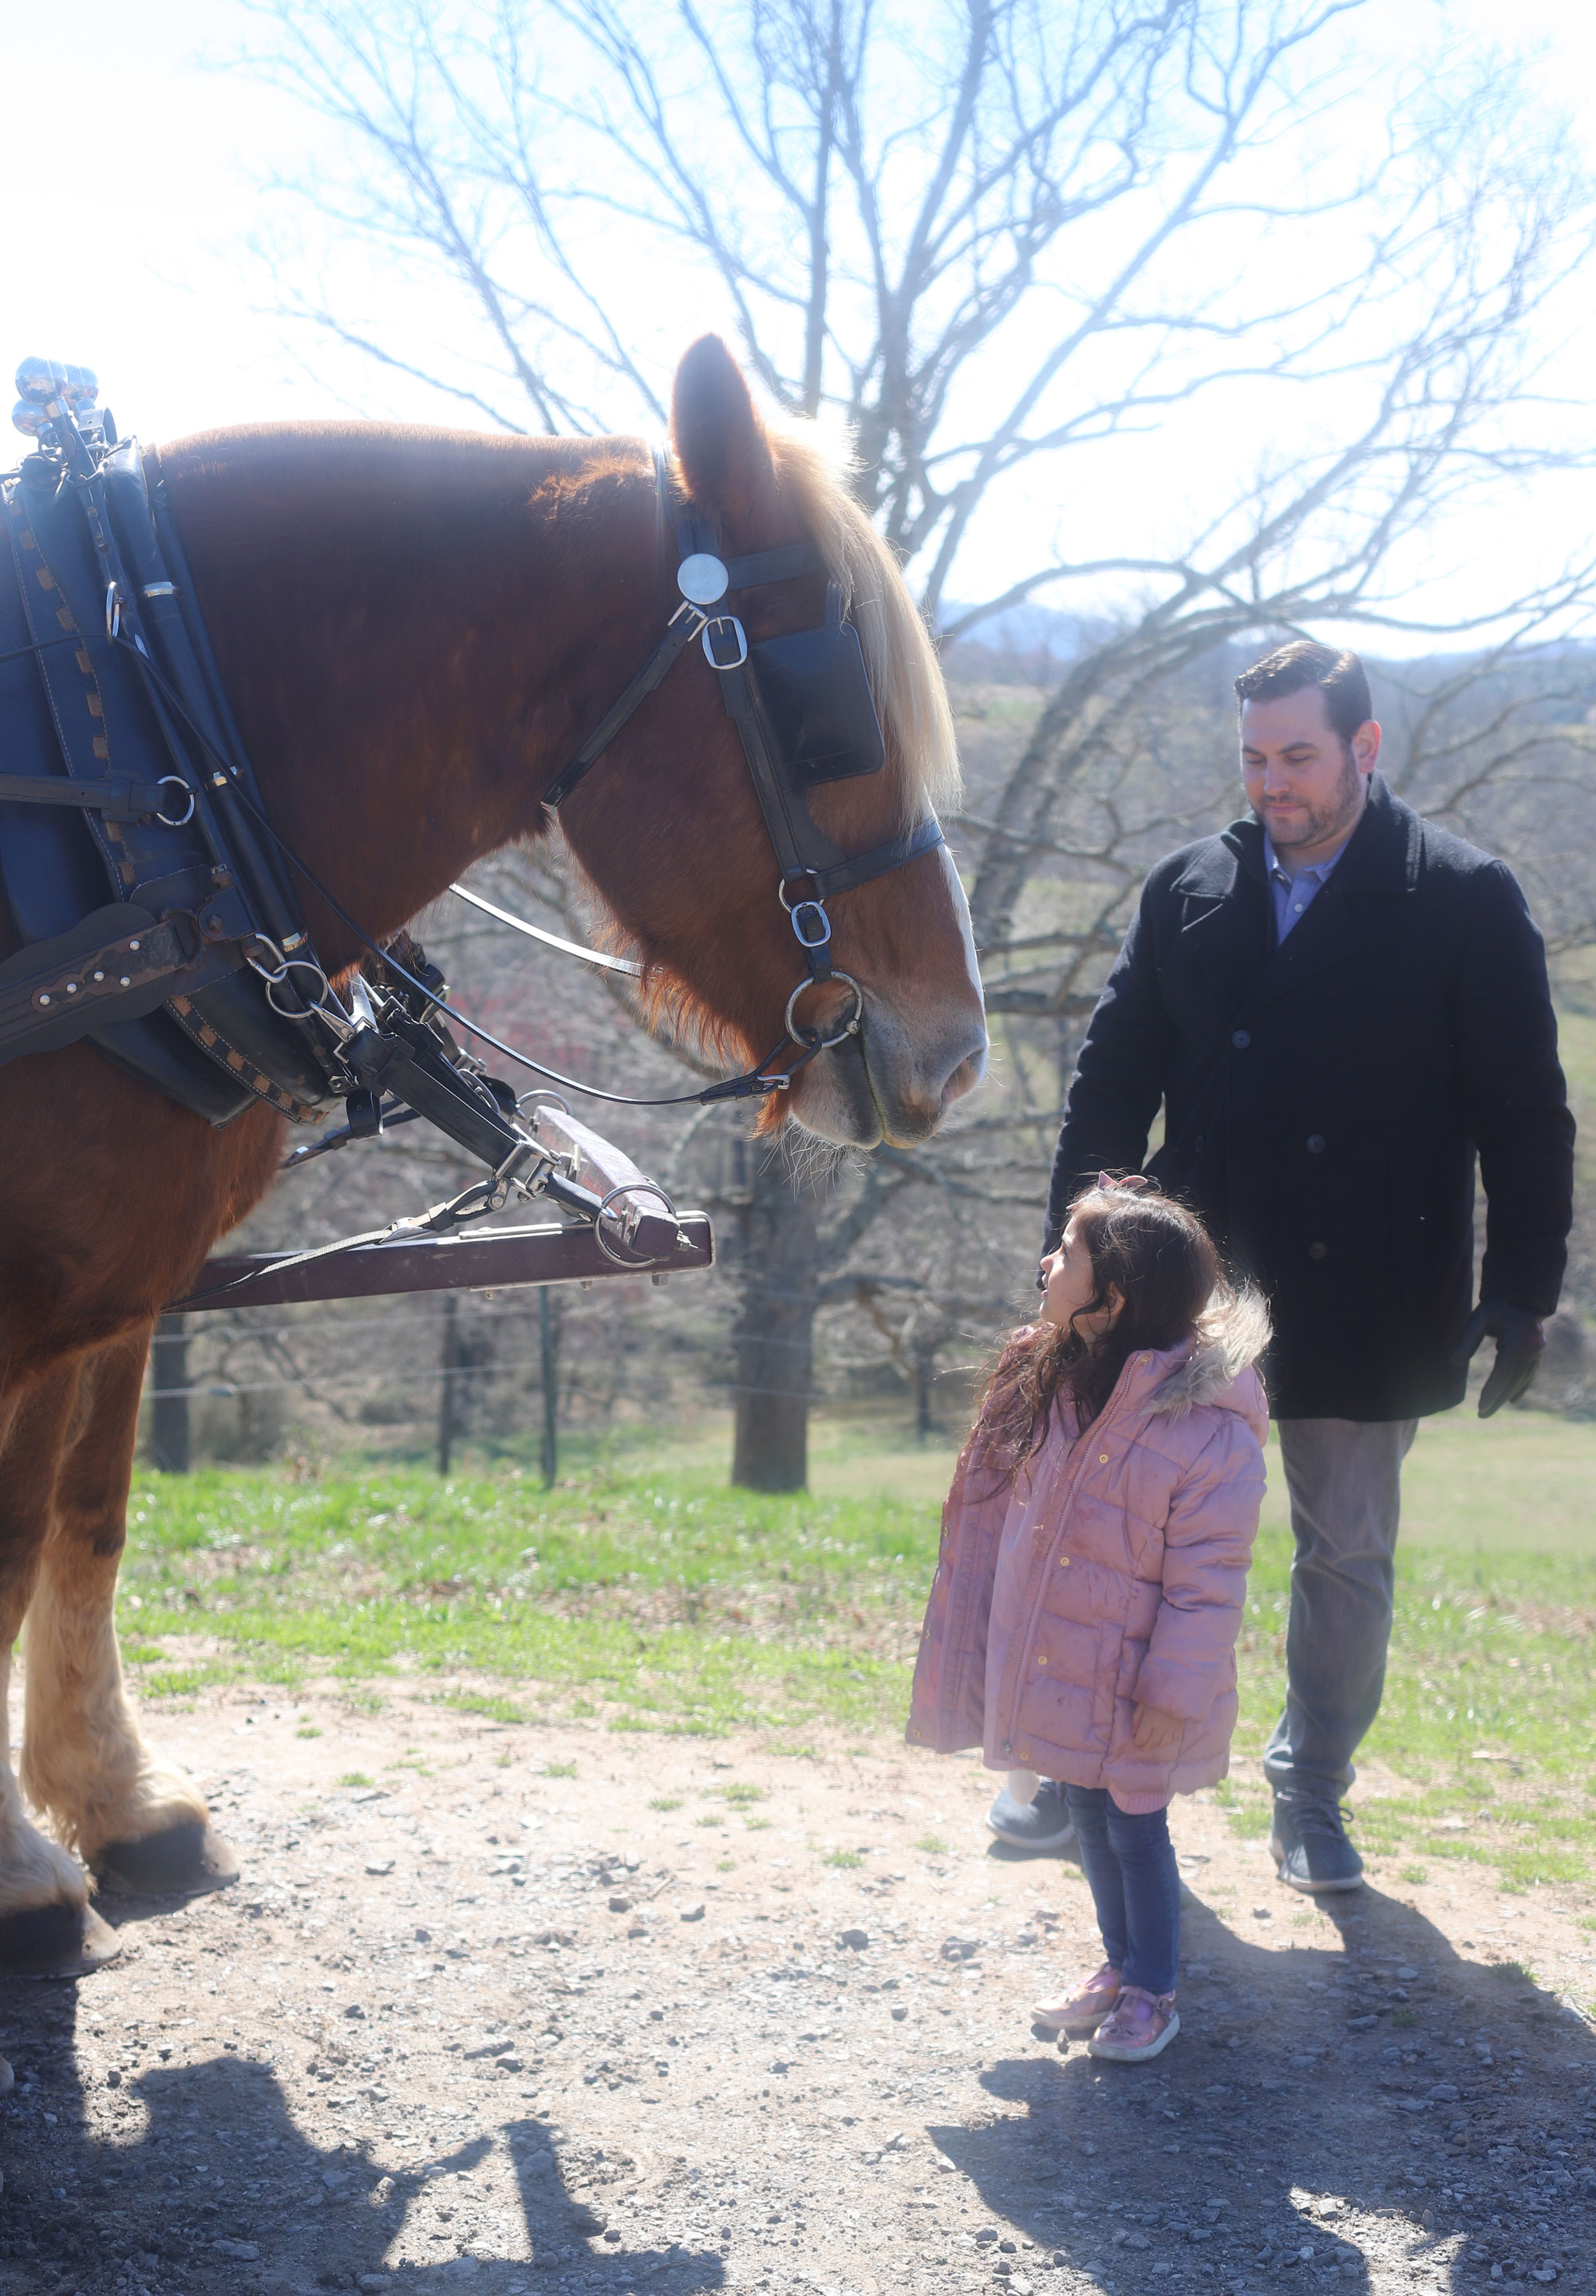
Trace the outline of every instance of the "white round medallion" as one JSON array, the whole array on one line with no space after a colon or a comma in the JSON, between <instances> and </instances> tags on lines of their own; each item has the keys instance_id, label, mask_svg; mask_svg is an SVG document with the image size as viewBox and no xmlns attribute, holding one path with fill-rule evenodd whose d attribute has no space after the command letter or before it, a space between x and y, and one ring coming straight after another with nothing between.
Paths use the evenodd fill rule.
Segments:
<instances>
[{"instance_id":1,"label":"white round medallion","mask_svg":"<svg viewBox=\"0 0 1596 2296\"><path fill-rule=\"evenodd\" d=\"M683 596L692 603L702 607L713 605L724 596L728 585L728 572L725 565L716 555L698 552L683 560L678 568L678 586Z\"/></svg>"}]
</instances>

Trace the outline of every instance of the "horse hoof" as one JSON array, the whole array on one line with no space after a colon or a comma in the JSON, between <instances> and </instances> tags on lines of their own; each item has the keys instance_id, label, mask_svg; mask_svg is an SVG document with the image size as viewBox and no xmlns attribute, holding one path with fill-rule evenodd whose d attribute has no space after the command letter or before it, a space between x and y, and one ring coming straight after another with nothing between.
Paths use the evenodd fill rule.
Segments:
<instances>
[{"instance_id":1,"label":"horse hoof","mask_svg":"<svg viewBox=\"0 0 1596 2296\"><path fill-rule=\"evenodd\" d=\"M116 1931L90 1906L78 1907L58 1903L20 1910L0 1918L0 1972L12 1975L36 1977L71 1977L89 1973L120 1953L120 1942Z\"/></svg>"},{"instance_id":2,"label":"horse hoof","mask_svg":"<svg viewBox=\"0 0 1596 2296\"><path fill-rule=\"evenodd\" d=\"M108 1844L93 1861L97 1879L105 1890L126 1895L199 1895L222 1889L238 1879L241 1866L233 1850L206 1822L187 1820L137 1840Z\"/></svg>"}]
</instances>

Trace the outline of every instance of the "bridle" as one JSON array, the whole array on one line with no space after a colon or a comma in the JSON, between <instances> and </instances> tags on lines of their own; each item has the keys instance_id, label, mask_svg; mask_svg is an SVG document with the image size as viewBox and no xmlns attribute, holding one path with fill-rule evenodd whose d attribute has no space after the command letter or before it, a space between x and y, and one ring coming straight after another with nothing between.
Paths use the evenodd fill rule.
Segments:
<instances>
[{"instance_id":1,"label":"bridle","mask_svg":"<svg viewBox=\"0 0 1596 2296\"><path fill-rule=\"evenodd\" d=\"M945 841L935 814L899 836L857 855L847 856L814 823L805 799L807 786L880 772L886 750L855 629L843 619L841 585L828 579L825 621L818 627L750 644L742 622L726 603L734 594L827 570L806 542L723 558L712 526L689 500L672 507L667 456L653 449L656 496L662 520L673 527L678 552L677 584L683 598L649 659L544 795L543 803L554 815L695 639L718 681L724 705L737 729L780 871L776 890L807 967L786 1003L783 1037L755 1070L730 1083L750 1094L786 1089L806 1062L858 1032L863 1015L863 995L855 977L831 963L831 928L825 900L904 866ZM807 988L831 980L846 983L852 1002L847 1021L831 1036L797 1025L795 1007ZM791 1044L798 1056L773 1070ZM702 1097L726 1095L723 1086Z\"/></svg>"},{"instance_id":2,"label":"bridle","mask_svg":"<svg viewBox=\"0 0 1596 2296\"><path fill-rule=\"evenodd\" d=\"M614 1093L554 1071L475 1023L449 1000L435 968L422 966L422 980L369 937L307 867L258 816L291 865L398 983L413 1005L417 992L468 1033L560 1087L623 1106L703 1105L784 1092L810 1061L858 1032L863 1018L863 994L854 977L831 964L828 898L897 870L945 842L934 812L911 830L855 856L844 853L814 821L805 799L806 787L880 772L887 753L855 629L843 618L841 585L828 578L825 621L817 627L751 643L738 615L717 610L733 594L828 571L807 542L724 558L713 548L714 529L688 500L672 507L667 455L658 447L652 455L659 521L675 533L680 603L646 660L545 791L541 803L554 816L696 638L718 682L724 708L737 728L779 868L777 895L805 957L806 971L786 1000L782 1037L754 1068L692 1093L653 1097ZM840 980L852 994L847 1020L830 1036L798 1025L797 1002L809 987ZM590 963L594 957L488 904L476 903L501 922ZM297 1165L343 1144L352 1128L343 1127L289 1159Z\"/></svg>"}]
</instances>

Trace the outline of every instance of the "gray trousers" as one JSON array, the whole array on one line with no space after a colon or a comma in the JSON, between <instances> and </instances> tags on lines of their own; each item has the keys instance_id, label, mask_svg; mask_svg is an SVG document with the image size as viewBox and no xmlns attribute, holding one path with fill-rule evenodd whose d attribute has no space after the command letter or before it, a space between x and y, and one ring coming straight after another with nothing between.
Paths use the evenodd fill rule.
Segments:
<instances>
[{"instance_id":1,"label":"gray trousers","mask_svg":"<svg viewBox=\"0 0 1596 2296\"><path fill-rule=\"evenodd\" d=\"M1265 1774L1274 1789L1334 1803L1354 1781L1353 1753L1375 1719L1382 1695L1393 1609L1394 1556L1398 1530L1401 1467L1417 1432L1416 1420L1364 1423L1327 1418L1283 1420L1277 1423L1295 1538L1287 1639L1288 1699L1264 1754Z\"/></svg>"}]
</instances>

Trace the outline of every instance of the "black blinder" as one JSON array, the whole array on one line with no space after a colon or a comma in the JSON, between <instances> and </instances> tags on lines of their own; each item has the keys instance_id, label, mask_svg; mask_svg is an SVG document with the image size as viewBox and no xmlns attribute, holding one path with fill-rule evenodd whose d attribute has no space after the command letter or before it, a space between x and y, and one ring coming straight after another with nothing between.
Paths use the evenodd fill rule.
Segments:
<instances>
[{"instance_id":1,"label":"black blinder","mask_svg":"<svg viewBox=\"0 0 1596 2296\"><path fill-rule=\"evenodd\" d=\"M855 627L841 619L841 592L836 584L828 584L825 623L819 627L750 644L749 651L752 682L773 749L796 784L802 787L874 774L885 765L884 742Z\"/></svg>"}]
</instances>

